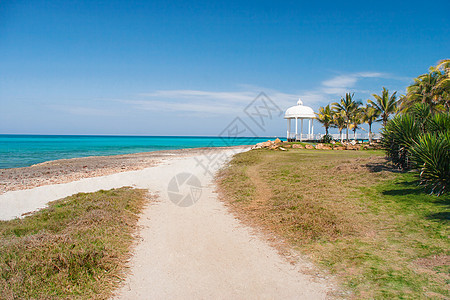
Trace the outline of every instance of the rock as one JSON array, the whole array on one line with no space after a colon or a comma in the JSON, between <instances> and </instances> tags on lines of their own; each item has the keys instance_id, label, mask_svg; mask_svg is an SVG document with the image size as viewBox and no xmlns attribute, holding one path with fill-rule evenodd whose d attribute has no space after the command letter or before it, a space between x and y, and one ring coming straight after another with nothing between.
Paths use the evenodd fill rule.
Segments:
<instances>
[{"instance_id":1,"label":"rock","mask_svg":"<svg viewBox=\"0 0 450 300\"><path fill-rule=\"evenodd\" d=\"M367 144L365 144L364 146L363 144L363 149L366 150L370 150L375 149L375 147Z\"/></svg>"},{"instance_id":2,"label":"rock","mask_svg":"<svg viewBox=\"0 0 450 300\"><path fill-rule=\"evenodd\" d=\"M347 145L346 148L346 150L359 150L359 146L349 145Z\"/></svg>"},{"instance_id":3,"label":"rock","mask_svg":"<svg viewBox=\"0 0 450 300\"><path fill-rule=\"evenodd\" d=\"M304 147L300 144L294 144L293 143L292 148L297 149L303 149Z\"/></svg>"},{"instance_id":4,"label":"rock","mask_svg":"<svg viewBox=\"0 0 450 300\"><path fill-rule=\"evenodd\" d=\"M334 150L345 150L345 148L341 146L337 146L332 149Z\"/></svg>"},{"instance_id":5,"label":"rock","mask_svg":"<svg viewBox=\"0 0 450 300\"><path fill-rule=\"evenodd\" d=\"M282 151L286 151L288 150L282 147L277 148L280 149Z\"/></svg>"},{"instance_id":6,"label":"rock","mask_svg":"<svg viewBox=\"0 0 450 300\"><path fill-rule=\"evenodd\" d=\"M267 148L271 150L276 150L282 145L286 147L291 147L291 145L286 145L278 138L273 141L267 140L269 141L257 143L256 145L252 146L251 150L256 149L258 149ZM286 151L285 147L283 151Z\"/></svg>"},{"instance_id":7,"label":"rock","mask_svg":"<svg viewBox=\"0 0 450 300\"><path fill-rule=\"evenodd\" d=\"M317 144L315 148L321 150L331 150L332 148L330 146L320 143L318 144Z\"/></svg>"},{"instance_id":8,"label":"rock","mask_svg":"<svg viewBox=\"0 0 450 300\"><path fill-rule=\"evenodd\" d=\"M305 147L307 149L315 149L313 145L309 144L306 144Z\"/></svg>"}]
</instances>

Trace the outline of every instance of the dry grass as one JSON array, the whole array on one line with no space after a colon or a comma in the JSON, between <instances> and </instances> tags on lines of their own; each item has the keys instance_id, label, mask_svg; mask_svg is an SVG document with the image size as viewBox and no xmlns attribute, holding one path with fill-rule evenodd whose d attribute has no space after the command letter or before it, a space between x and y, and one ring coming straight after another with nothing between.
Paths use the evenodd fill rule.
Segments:
<instances>
[{"instance_id":1,"label":"dry grass","mask_svg":"<svg viewBox=\"0 0 450 300\"><path fill-rule=\"evenodd\" d=\"M130 250L133 244L138 216L150 198L147 191L128 188L122 188L92 193L81 193L50 203L49 207L25 218L0 222L0 287L2 299L45 299L62 298L105 299L110 297L124 275L126 262L130 256Z\"/></svg>"},{"instance_id":2,"label":"dry grass","mask_svg":"<svg viewBox=\"0 0 450 300\"><path fill-rule=\"evenodd\" d=\"M388 167L380 151L322 151L293 149L287 152L256 150L238 155L221 174L218 181L223 198L240 218L278 237L307 255L313 260L338 276L347 287L353 290L355 298L401 298L448 297L449 276L448 271L449 240L448 211L449 198L438 198L425 195L415 184L411 174L401 174Z\"/></svg>"}]
</instances>

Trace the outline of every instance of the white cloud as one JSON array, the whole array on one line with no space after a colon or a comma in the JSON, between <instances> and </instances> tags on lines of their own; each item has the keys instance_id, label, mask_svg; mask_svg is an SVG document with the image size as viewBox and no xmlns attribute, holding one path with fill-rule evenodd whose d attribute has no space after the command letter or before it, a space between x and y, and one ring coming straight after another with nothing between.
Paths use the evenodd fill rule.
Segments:
<instances>
[{"instance_id":1,"label":"white cloud","mask_svg":"<svg viewBox=\"0 0 450 300\"><path fill-rule=\"evenodd\" d=\"M343 94L354 88L359 80L365 78L386 78L387 74L376 72L360 72L356 73L335 76L335 77L328 80L322 81L322 91L327 94Z\"/></svg>"},{"instance_id":2,"label":"white cloud","mask_svg":"<svg viewBox=\"0 0 450 300\"><path fill-rule=\"evenodd\" d=\"M356 83L358 79L357 76L353 75L340 75L328 80L322 81L322 85L326 87L337 88L353 87L355 83Z\"/></svg>"},{"instance_id":3,"label":"white cloud","mask_svg":"<svg viewBox=\"0 0 450 300\"><path fill-rule=\"evenodd\" d=\"M367 78L386 78L388 75L384 73L376 72L358 72L360 73L356 73L357 78L358 77Z\"/></svg>"},{"instance_id":4,"label":"white cloud","mask_svg":"<svg viewBox=\"0 0 450 300\"><path fill-rule=\"evenodd\" d=\"M297 93L287 93L272 89L249 85L240 85L241 91L215 91L182 89L178 90L157 90L152 92L139 94L138 99L124 100L119 101L130 105L136 109L151 111L168 112L186 112L193 114L228 115L232 114L236 115L244 110L247 105L262 91L266 93L282 110L295 104L299 97L303 100L306 105L315 106L330 101L330 95L342 95L355 87L358 81L363 78L375 78L384 76L384 74L375 72L360 72L351 74L339 75L324 81L315 89L300 91Z\"/></svg>"},{"instance_id":5,"label":"white cloud","mask_svg":"<svg viewBox=\"0 0 450 300\"><path fill-rule=\"evenodd\" d=\"M367 78L389 78L390 75L378 72L355 72L357 73L343 74L322 81L317 87L307 90L300 90L295 93L287 93L277 90L250 85L239 85L237 91L216 91L183 89L175 90L158 90L146 93L139 94L135 99L121 100L116 100L128 105L133 109L158 112L188 113L190 117L194 115L203 116L212 116L237 115L243 112L246 106L262 91L271 99L283 110L296 104L299 97L305 104L314 108L336 100L347 92L356 92L371 95L368 90L357 89L360 80Z\"/></svg>"},{"instance_id":6,"label":"white cloud","mask_svg":"<svg viewBox=\"0 0 450 300\"><path fill-rule=\"evenodd\" d=\"M55 110L67 113L74 115L91 116L112 116L117 114L105 108L100 109L96 108L79 106L75 106L55 105L50 105L49 107Z\"/></svg>"},{"instance_id":7,"label":"white cloud","mask_svg":"<svg viewBox=\"0 0 450 300\"><path fill-rule=\"evenodd\" d=\"M122 100L121 102L133 105L135 108L143 110L163 112L188 112L199 113L222 114L226 114L235 113L236 107L228 103L213 103L209 101L199 100L193 99L193 101L186 102L174 101L150 100Z\"/></svg>"},{"instance_id":8,"label":"white cloud","mask_svg":"<svg viewBox=\"0 0 450 300\"><path fill-rule=\"evenodd\" d=\"M196 90L159 90L154 92L141 94L140 96L144 97L157 98L182 99L192 99L217 100L221 100L237 102L241 102L247 101L253 97L254 97L253 93L248 91L240 92L219 92Z\"/></svg>"},{"instance_id":9,"label":"white cloud","mask_svg":"<svg viewBox=\"0 0 450 300\"><path fill-rule=\"evenodd\" d=\"M222 115L231 114L236 115L244 110L247 105L249 104L263 91L282 109L295 104L298 95L285 93L270 89L266 89L247 85L245 91L215 91L193 90L159 90L149 93L144 93L139 95L141 99L137 100L117 100L121 102L129 104L138 109L153 111L165 111L197 113L206 113L216 115Z\"/></svg>"}]
</instances>

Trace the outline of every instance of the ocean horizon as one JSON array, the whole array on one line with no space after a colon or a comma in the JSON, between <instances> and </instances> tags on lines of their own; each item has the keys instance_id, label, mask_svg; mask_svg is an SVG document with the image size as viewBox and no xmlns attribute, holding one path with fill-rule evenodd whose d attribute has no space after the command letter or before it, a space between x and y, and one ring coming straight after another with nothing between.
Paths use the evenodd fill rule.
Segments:
<instances>
[{"instance_id":1,"label":"ocean horizon","mask_svg":"<svg viewBox=\"0 0 450 300\"><path fill-rule=\"evenodd\" d=\"M228 138L209 136L152 136L130 135L45 135L23 134L0 134L0 169L26 167L43 162L61 159L66 159L91 156L106 156L165 150L172 150L188 148L233 146L253 144L275 138L273 137L244 137Z\"/></svg>"}]
</instances>

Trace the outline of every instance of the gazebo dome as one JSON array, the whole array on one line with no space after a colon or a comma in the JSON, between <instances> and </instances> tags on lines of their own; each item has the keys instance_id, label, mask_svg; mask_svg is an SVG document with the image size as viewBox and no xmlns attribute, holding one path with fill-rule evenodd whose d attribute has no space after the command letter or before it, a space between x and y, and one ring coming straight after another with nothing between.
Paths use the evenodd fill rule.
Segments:
<instances>
[{"instance_id":1,"label":"gazebo dome","mask_svg":"<svg viewBox=\"0 0 450 300\"><path fill-rule=\"evenodd\" d=\"M301 140L299 141L308 140L314 140L314 120L316 116L312 108L303 105L303 102L299 99L296 106L289 107L286 111L284 118L287 119L287 141L294 141ZM304 121L305 119L308 121L307 126L307 134L303 134ZM295 122L295 132L291 132L291 122L293 119ZM301 122L300 133L298 131L298 122L299 118Z\"/></svg>"},{"instance_id":2,"label":"gazebo dome","mask_svg":"<svg viewBox=\"0 0 450 300\"><path fill-rule=\"evenodd\" d=\"M315 114L312 108L303 105L303 102L299 99L296 106L291 107L286 110L284 118L287 119L296 119L294 118L303 119L310 119L315 118Z\"/></svg>"}]
</instances>

